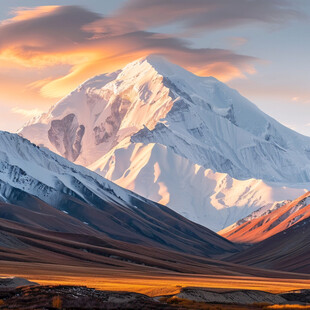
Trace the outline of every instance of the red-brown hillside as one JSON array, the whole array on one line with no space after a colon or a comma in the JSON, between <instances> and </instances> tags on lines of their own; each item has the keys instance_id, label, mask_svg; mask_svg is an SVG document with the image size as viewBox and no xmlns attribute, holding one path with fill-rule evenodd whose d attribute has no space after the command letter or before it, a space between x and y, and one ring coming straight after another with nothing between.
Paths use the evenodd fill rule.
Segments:
<instances>
[{"instance_id":1,"label":"red-brown hillside","mask_svg":"<svg viewBox=\"0 0 310 310\"><path fill-rule=\"evenodd\" d=\"M227 228L218 233L233 242L244 243L256 243L275 235L304 220L310 217L310 192L308 192L291 202L284 205L273 211L266 213L259 217L247 221L239 225L232 225L231 229Z\"/></svg>"}]
</instances>

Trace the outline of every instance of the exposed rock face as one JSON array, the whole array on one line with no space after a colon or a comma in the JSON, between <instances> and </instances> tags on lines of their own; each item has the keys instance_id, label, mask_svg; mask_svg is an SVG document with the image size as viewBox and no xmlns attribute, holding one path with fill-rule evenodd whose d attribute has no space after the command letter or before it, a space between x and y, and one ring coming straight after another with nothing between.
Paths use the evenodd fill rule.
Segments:
<instances>
[{"instance_id":1,"label":"exposed rock face","mask_svg":"<svg viewBox=\"0 0 310 310\"><path fill-rule=\"evenodd\" d=\"M71 161L75 161L80 154L82 147L82 139L84 135L85 131L84 125L79 125L77 118L75 114L69 114L60 120L54 120L51 122L51 126L48 132L48 136L49 140L55 147L60 154L65 157Z\"/></svg>"},{"instance_id":2,"label":"exposed rock face","mask_svg":"<svg viewBox=\"0 0 310 310\"><path fill-rule=\"evenodd\" d=\"M125 99L118 95L111 104L111 113L103 122L98 125L94 127L95 141L97 145L103 143L107 142L113 138L115 139L115 137L121 125L123 117L127 112L130 105L130 101ZM112 146L116 142L112 143Z\"/></svg>"}]
</instances>

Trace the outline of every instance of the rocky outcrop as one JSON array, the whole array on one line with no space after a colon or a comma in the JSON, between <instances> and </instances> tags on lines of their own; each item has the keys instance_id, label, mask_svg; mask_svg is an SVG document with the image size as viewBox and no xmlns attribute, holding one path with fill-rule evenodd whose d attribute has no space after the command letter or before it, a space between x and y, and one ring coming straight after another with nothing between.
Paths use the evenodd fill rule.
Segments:
<instances>
[{"instance_id":1,"label":"rocky outcrop","mask_svg":"<svg viewBox=\"0 0 310 310\"><path fill-rule=\"evenodd\" d=\"M291 291L284 293L280 294L280 296L284 298L288 301L295 303L297 302L301 303L305 303L310 304L310 289L306 289L302 290L299 290Z\"/></svg>"},{"instance_id":2,"label":"rocky outcrop","mask_svg":"<svg viewBox=\"0 0 310 310\"><path fill-rule=\"evenodd\" d=\"M75 161L80 154L82 147L82 139L84 135L85 131L84 125L79 125L77 118L75 114L69 114L60 120L54 120L51 122L51 126L48 132L48 136L49 140L55 147L60 154L65 157L71 161Z\"/></svg>"},{"instance_id":3,"label":"rocky outcrop","mask_svg":"<svg viewBox=\"0 0 310 310\"><path fill-rule=\"evenodd\" d=\"M205 288L183 288L180 293L175 296L179 298L187 299L198 302L214 303L231 304L246 304L261 303L280 304L287 303L286 299L281 296L274 294L262 291L252 290L239 290L224 292L217 292L211 291Z\"/></svg>"},{"instance_id":4,"label":"rocky outcrop","mask_svg":"<svg viewBox=\"0 0 310 310\"><path fill-rule=\"evenodd\" d=\"M0 288L1 290L15 288L23 286L29 286L38 285L38 283L33 282L26 280L28 279L17 277L10 277L8 278L0 278Z\"/></svg>"}]
</instances>

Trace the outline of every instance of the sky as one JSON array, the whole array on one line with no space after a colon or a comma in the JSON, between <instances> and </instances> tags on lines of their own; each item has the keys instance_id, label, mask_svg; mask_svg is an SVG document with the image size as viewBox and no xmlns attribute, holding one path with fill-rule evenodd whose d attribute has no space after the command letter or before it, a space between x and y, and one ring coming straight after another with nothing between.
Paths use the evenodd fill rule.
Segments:
<instances>
[{"instance_id":1,"label":"sky","mask_svg":"<svg viewBox=\"0 0 310 310\"><path fill-rule=\"evenodd\" d=\"M0 130L15 132L28 120L39 113L47 111L54 104L84 81L94 75L116 70L134 60L152 53L160 54L198 75L215 77L236 89L265 112L287 126L303 134L310 136L310 31L310 0L112 0L68 0L64 1L56 0L0 0L0 107L1 115Z\"/></svg>"}]
</instances>

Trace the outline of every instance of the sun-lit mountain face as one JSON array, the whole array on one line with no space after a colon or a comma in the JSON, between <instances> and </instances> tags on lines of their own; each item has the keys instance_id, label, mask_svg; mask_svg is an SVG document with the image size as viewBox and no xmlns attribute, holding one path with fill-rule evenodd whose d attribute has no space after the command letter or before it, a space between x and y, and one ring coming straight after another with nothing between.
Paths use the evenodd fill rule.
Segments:
<instances>
[{"instance_id":1,"label":"sun-lit mountain face","mask_svg":"<svg viewBox=\"0 0 310 310\"><path fill-rule=\"evenodd\" d=\"M20 130L20 134L59 153L70 160L86 166L92 164L126 138L130 138L132 143L157 143L168 146L177 154L205 167L213 169L218 172L225 172L240 179L255 177L269 181L308 182L310 169L306 166L302 168L304 172L290 168L302 161L308 161L308 154L310 150L310 140L283 126L262 112L253 104L234 90L212 77L201 78L159 56L150 56L130 63L121 70L91 78L51 108L49 112L35 118ZM277 162L272 156L277 156L282 159ZM279 165L287 168L279 170Z\"/></svg>"},{"instance_id":2,"label":"sun-lit mountain face","mask_svg":"<svg viewBox=\"0 0 310 310\"><path fill-rule=\"evenodd\" d=\"M247 249L241 253L239 253L228 258L229 262L239 263L262 268L275 269L299 273L309 273L309 265L310 254L309 250L310 224L310 206L309 201L310 192L307 193L290 202L275 206L274 210L267 210L263 213L257 212L227 228L219 233L230 240L239 243L248 244Z\"/></svg>"},{"instance_id":3,"label":"sun-lit mountain face","mask_svg":"<svg viewBox=\"0 0 310 310\"><path fill-rule=\"evenodd\" d=\"M262 112L254 105L234 90L212 77L203 78L195 75L161 57L153 55L133 62L115 72L94 77L88 80L54 106L46 113L33 119L21 129L20 134L38 145L43 145L76 163L84 165L122 186L170 207L190 219L214 230L219 230L234 223L262 206L271 205L275 202L293 198L304 193L305 183L309 182L309 167L303 163L309 162L310 139L299 134L283 126Z\"/></svg>"},{"instance_id":4,"label":"sun-lit mountain face","mask_svg":"<svg viewBox=\"0 0 310 310\"><path fill-rule=\"evenodd\" d=\"M259 210L250 215L246 218L239 221L219 232L223 236L234 242L243 243L257 243L284 231L294 225L299 226L299 222L309 219L310 215L310 192L308 192L292 201L274 205L273 208L265 208L265 210Z\"/></svg>"}]
</instances>

